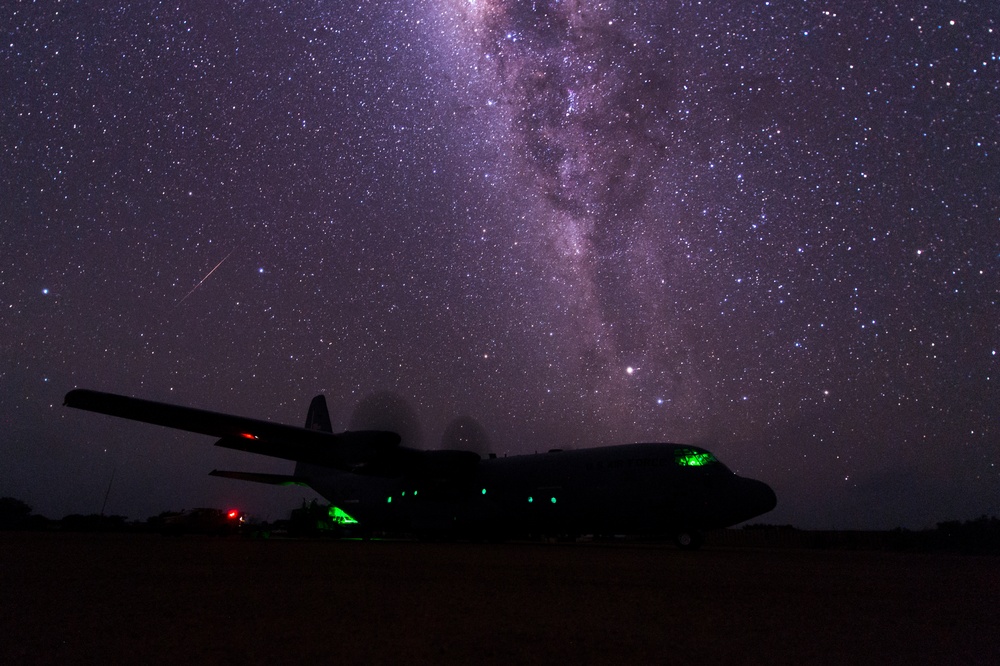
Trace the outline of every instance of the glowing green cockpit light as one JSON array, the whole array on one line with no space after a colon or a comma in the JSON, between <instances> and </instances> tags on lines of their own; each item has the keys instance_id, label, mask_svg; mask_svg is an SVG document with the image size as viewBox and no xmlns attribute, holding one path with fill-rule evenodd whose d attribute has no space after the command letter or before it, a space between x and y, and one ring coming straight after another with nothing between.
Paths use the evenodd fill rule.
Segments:
<instances>
[{"instance_id":1,"label":"glowing green cockpit light","mask_svg":"<svg viewBox=\"0 0 1000 666\"><path fill-rule=\"evenodd\" d=\"M678 465L685 466L704 466L718 461L711 453L705 451L697 451L693 449L677 449L675 453L675 461Z\"/></svg>"},{"instance_id":2,"label":"glowing green cockpit light","mask_svg":"<svg viewBox=\"0 0 1000 666\"><path fill-rule=\"evenodd\" d=\"M331 506L328 511L328 515L333 523L341 525L356 524L359 522L358 521L338 507L334 506Z\"/></svg>"}]
</instances>

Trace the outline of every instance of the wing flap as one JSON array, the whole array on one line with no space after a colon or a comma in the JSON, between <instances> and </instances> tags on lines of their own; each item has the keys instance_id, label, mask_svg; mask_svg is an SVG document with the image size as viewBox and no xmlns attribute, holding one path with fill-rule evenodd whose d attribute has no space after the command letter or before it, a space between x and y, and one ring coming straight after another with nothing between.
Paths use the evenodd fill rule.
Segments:
<instances>
[{"instance_id":1,"label":"wing flap","mask_svg":"<svg viewBox=\"0 0 1000 666\"><path fill-rule=\"evenodd\" d=\"M208 474L214 476L274 485L281 485L285 486L294 485L298 485L307 486L306 482L298 477L291 475L246 472L217 470L213 470Z\"/></svg>"}]
</instances>

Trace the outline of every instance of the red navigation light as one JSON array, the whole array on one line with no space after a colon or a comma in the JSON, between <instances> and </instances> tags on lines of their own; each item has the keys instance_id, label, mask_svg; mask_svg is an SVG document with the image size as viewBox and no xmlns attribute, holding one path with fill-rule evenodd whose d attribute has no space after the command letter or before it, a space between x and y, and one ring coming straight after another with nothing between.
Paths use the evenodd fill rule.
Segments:
<instances>
[{"instance_id":1,"label":"red navigation light","mask_svg":"<svg viewBox=\"0 0 1000 666\"><path fill-rule=\"evenodd\" d=\"M258 437L250 433L241 433L240 436L247 439L258 439Z\"/></svg>"},{"instance_id":2,"label":"red navigation light","mask_svg":"<svg viewBox=\"0 0 1000 666\"><path fill-rule=\"evenodd\" d=\"M237 510L229 510L227 516L230 520L235 519L238 517L239 513Z\"/></svg>"}]
</instances>

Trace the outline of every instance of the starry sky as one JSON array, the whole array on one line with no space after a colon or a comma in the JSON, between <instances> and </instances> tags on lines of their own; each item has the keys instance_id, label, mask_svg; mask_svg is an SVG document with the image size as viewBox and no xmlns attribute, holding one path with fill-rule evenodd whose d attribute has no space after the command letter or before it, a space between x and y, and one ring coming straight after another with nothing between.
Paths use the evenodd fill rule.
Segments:
<instances>
[{"instance_id":1,"label":"starry sky","mask_svg":"<svg viewBox=\"0 0 1000 666\"><path fill-rule=\"evenodd\" d=\"M460 0L77 2L15 1L0 19L0 258L0 494L18 497L49 517L105 511L139 519L181 507L239 505L263 518L279 519L311 493L206 476L212 468L291 473L291 462L214 448L210 438L63 408L62 395L79 386L300 425L313 394L326 393L335 427L399 424L408 445L436 449L455 418L483 427L477 446L501 455L642 441L684 442L707 447L735 471L772 484L780 506L763 520L809 528L919 528L1000 511L1000 6L991 2L624 0Z\"/></svg>"}]
</instances>

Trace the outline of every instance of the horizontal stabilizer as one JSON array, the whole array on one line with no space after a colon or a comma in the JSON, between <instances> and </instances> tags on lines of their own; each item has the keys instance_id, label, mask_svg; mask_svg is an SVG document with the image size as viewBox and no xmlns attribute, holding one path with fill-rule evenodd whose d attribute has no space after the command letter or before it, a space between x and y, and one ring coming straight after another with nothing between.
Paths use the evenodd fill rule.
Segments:
<instances>
[{"instance_id":1,"label":"horizontal stabilizer","mask_svg":"<svg viewBox=\"0 0 1000 666\"><path fill-rule=\"evenodd\" d=\"M209 474L213 476L249 481L274 485L282 485L286 486L293 485L307 485L305 481L296 476L276 474L213 470Z\"/></svg>"},{"instance_id":2,"label":"horizontal stabilizer","mask_svg":"<svg viewBox=\"0 0 1000 666\"><path fill-rule=\"evenodd\" d=\"M350 431L337 434L260 420L77 388L65 395L66 406L182 430L221 437L217 445L285 459L342 468L352 463L363 462L395 449L401 441L398 434L386 431Z\"/></svg>"}]
</instances>

